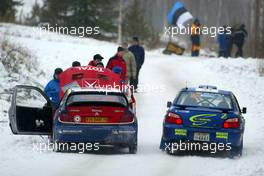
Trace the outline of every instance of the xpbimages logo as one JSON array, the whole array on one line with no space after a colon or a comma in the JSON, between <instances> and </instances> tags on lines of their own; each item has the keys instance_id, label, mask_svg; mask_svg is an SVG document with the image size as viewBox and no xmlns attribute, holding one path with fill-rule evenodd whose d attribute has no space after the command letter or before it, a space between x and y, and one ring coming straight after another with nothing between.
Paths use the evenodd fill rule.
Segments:
<instances>
[{"instance_id":1,"label":"xpbimages logo","mask_svg":"<svg viewBox=\"0 0 264 176\"><path fill-rule=\"evenodd\" d=\"M89 26L81 26L77 27L73 26L67 27L69 26L61 26L57 24L53 25L52 25L48 23L42 23L38 25L38 28L34 28L34 29L41 37L44 33L53 33L65 35L70 35L77 36L81 38L88 36L95 35L99 35L100 33L100 27L98 26L93 26L95 27Z\"/></svg>"},{"instance_id":2,"label":"xpbimages logo","mask_svg":"<svg viewBox=\"0 0 264 176\"><path fill-rule=\"evenodd\" d=\"M213 26L209 27L205 26L200 26L202 27L195 27L195 30L198 35L210 35L210 37L215 37L220 34L224 34L224 33L229 35L233 32L231 30L232 28L230 26L226 27L217 27ZM176 26L165 26L164 31L165 31L165 35L172 37L174 37L178 35L191 35L192 33L193 27L192 27L189 25L180 27Z\"/></svg>"},{"instance_id":3,"label":"xpbimages logo","mask_svg":"<svg viewBox=\"0 0 264 176\"><path fill-rule=\"evenodd\" d=\"M181 151L188 151L192 152L199 151L208 151L212 154L214 154L218 151L229 151L232 149L231 144L232 143L211 143L201 142L203 143L198 142L182 141L178 141L180 142L166 143L165 144L165 151L172 153L173 153Z\"/></svg>"},{"instance_id":4,"label":"xpbimages logo","mask_svg":"<svg viewBox=\"0 0 264 176\"><path fill-rule=\"evenodd\" d=\"M100 149L100 144L98 143L65 143L67 142L53 143L50 142L46 143L33 143L33 151L35 152L39 152L41 153L47 151L62 151L75 152L82 153L94 151L99 151Z\"/></svg>"}]
</instances>

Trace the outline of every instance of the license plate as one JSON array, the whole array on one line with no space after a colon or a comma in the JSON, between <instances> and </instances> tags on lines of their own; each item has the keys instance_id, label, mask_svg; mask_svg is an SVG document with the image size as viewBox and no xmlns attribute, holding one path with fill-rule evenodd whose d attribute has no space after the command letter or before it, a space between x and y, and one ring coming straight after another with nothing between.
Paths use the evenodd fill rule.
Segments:
<instances>
[{"instance_id":1,"label":"license plate","mask_svg":"<svg viewBox=\"0 0 264 176\"><path fill-rule=\"evenodd\" d=\"M194 140L197 141L208 141L206 142L210 141L210 137L209 133L194 133Z\"/></svg>"},{"instance_id":2,"label":"license plate","mask_svg":"<svg viewBox=\"0 0 264 176\"><path fill-rule=\"evenodd\" d=\"M87 117L86 119L86 123L107 123L108 122L108 118L106 117Z\"/></svg>"}]
</instances>

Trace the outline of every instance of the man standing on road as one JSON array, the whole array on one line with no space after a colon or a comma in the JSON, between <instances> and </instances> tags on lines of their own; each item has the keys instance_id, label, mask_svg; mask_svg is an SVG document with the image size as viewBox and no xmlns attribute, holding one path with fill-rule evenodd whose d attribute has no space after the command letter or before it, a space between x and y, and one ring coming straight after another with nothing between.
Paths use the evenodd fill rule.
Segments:
<instances>
[{"instance_id":1,"label":"man standing on road","mask_svg":"<svg viewBox=\"0 0 264 176\"><path fill-rule=\"evenodd\" d=\"M234 43L237 47L238 49L235 56L238 57L243 57L243 48L245 41L245 39L248 35L247 30L246 32L245 26L246 25L242 24L239 29L237 29L234 33Z\"/></svg>"},{"instance_id":2,"label":"man standing on road","mask_svg":"<svg viewBox=\"0 0 264 176\"><path fill-rule=\"evenodd\" d=\"M119 68L119 69L121 73L120 72L120 77L122 81L125 81L126 77L126 63L123 58L124 51L125 49L121 47L118 47L117 52L117 54L111 58L109 60L106 67L107 68L113 71L114 67L116 70L118 66Z\"/></svg>"},{"instance_id":3,"label":"man standing on road","mask_svg":"<svg viewBox=\"0 0 264 176\"><path fill-rule=\"evenodd\" d=\"M54 72L53 79L50 81L49 82L45 87L44 91L45 93L56 106L58 106L60 101L59 95L60 89L59 82L60 78L60 74L64 71L60 68L56 68Z\"/></svg>"},{"instance_id":4,"label":"man standing on road","mask_svg":"<svg viewBox=\"0 0 264 176\"><path fill-rule=\"evenodd\" d=\"M201 32L200 25L201 27L200 22L198 19L195 19L194 22L191 27L191 34L192 50L191 48L192 53L192 57L197 57L199 56L200 48L200 34Z\"/></svg>"},{"instance_id":5,"label":"man standing on road","mask_svg":"<svg viewBox=\"0 0 264 176\"><path fill-rule=\"evenodd\" d=\"M134 90L137 90L138 86L139 78L139 73L141 68L144 63L145 57L145 53L144 49L140 44L138 37L133 37L132 46L131 46L127 49L132 52L134 54L136 62L137 71L136 78L131 81L131 84L134 88Z\"/></svg>"},{"instance_id":6,"label":"man standing on road","mask_svg":"<svg viewBox=\"0 0 264 176\"><path fill-rule=\"evenodd\" d=\"M123 59L125 60L126 64L127 71L126 72L126 83L127 83L131 84L131 80L132 82L135 78L136 80L137 69L136 62L134 54L130 51L128 49L128 43L124 42L122 45L122 46L125 50L124 52Z\"/></svg>"}]
</instances>

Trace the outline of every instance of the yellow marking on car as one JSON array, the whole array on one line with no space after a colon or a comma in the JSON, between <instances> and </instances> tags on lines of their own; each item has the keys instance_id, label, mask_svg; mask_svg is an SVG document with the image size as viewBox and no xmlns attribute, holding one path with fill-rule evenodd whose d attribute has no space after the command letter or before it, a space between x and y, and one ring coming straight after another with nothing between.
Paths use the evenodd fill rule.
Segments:
<instances>
[{"instance_id":1,"label":"yellow marking on car","mask_svg":"<svg viewBox=\"0 0 264 176\"><path fill-rule=\"evenodd\" d=\"M227 113L223 113L221 117L221 119L226 119L227 117Z\"/></svg>"},{"instance_id":2,"label":"yellow marking on car","mask_svg":"<svg viewBox=\"0 0 264 176\"><path fill-rule=\"evenodd\" d=\"M107 123L108 122L108 118L106 117L87 117L86 119L86 123Z\"/></svg>"},{"instance_id":3,"label":"yellow marking on car","mask_svg":"<svg viewBox=\"0 0 264 176\"><path fill-rule=\"evenodd\" d=\"M217 116L217 114L198 114L200 115L195 115L190 117L190 121L191 121L193 126L201 126L206 124L212 120L208 118Z\"/></svg>"},{"instance_id":4,"label":"yellow marking on car","mask_svg":"<svg viewBox=\"0 0 264 176\"><path fill-rule=\"evenodd\" d=\"M183 129L175 129L175 135L183 136L187 136L187 130Z\"/></svg>"},{"instance_id":5,"label":"yellow marking on car","mask_svg":"<svg viewBox=\"0 0 264 176\"><path fill-rule=\"evenodd\" d=\"M216 138L221 139L226 139L227 141L228 137L228 133L226 132L216 132Z\"/></svg>"}]
</instances>

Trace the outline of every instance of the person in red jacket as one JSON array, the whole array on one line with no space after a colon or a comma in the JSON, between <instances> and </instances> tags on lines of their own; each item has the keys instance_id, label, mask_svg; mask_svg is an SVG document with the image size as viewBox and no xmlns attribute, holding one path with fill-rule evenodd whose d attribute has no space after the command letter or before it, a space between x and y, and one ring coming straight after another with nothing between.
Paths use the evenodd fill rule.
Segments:
<instances>
[{"instance_id":1,"label":"person in red jacket","mask_svg":"<svg viewBox=\"0 0 264 176\"><path fill-rule=\"evenodd\" d=\"M92 66L96 67L97 63L102 62L103 58L104 59L100 54L96 54L95 56L94 54L93 60L90 61L88 65L91 66Z\"/></svg>"},{"instance_id":2,"label":"person in red jacket","mask_svg":"<svg viewBox=\"0 0 264 176\"><path fill-rule=\"evenodd\" d=\"M117 54L111 58L109 60L106 67L107 68L111 70L113 70L114 67L120 67L121 71L121 72L120 76L121 80L125 80L126 78L126 63L122 56L123 56L123 55L125 51L125 49L121 47L118 47Z\"/></svg>"}]
</instances>

